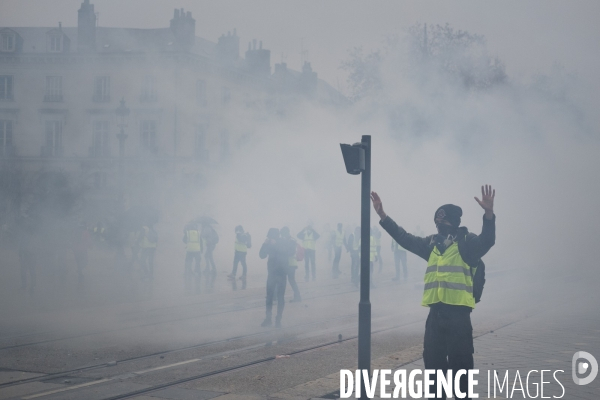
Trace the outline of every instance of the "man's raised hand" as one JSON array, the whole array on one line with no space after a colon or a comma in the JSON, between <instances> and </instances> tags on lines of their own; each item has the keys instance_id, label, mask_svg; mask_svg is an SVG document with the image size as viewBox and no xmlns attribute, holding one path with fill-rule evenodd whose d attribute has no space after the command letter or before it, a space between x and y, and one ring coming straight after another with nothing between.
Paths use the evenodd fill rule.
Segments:
<instances>
[{"instance_id":1,"label":"man's raised hand","mask_svg":"<svg viewBox=\"0 0 600 400\"><path fill-rule=\"evenodd\" d=\"M478 203L485 211L485 215L487 219L493 219L493 208L494 204L495 190L489 185L485 185L481 187L482 195L482 199L480 200L476 197L474 197Z\"/></svg>"},{"instance_id":2,"label":"man's raised hand","mask_svg":"<svg viewBox=\"0 0 600 400\"><path fill-rule=\"evenodd\" d=\"M375 209L376 213L380 216L381 220L385 219L387 215L386 214L383 210L382 203L381 199L380 198L376 192L372 191L371 193L371 197L374 209Z\"/></svg>"}]
</instances>

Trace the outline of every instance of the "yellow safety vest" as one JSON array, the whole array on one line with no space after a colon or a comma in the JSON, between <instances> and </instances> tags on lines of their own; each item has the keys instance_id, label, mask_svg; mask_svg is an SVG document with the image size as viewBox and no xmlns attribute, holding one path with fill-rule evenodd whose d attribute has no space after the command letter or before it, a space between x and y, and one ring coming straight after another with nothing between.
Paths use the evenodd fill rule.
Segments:
<instances>
[{"instance_id":1,"label":"yellow safety vest","mask_svg":"<svg viewBox=\"0 0 600 400\"><path fill-rule=\"evenodd\" d=\"M392 240L392 250L393 252L400 251L405 251L405 249L401 246L394 240Z\"/></svg>"},{"instance_id":2,"label":"yellow safety vest","mask_svg":"<svg viewBox=\"0 0 600 400\"><path fill-rule=\"evenodd\" d=\"M369 260L370 262L374 262L377 254L376 243L375 238L372 236L370 236L370 249ZM359 239L358 246L359 244L359 249L361 244L361 239Z\"/></svg>"},{"instance_id":3,"label":"yellow safety vest","mask_svg":"<svg viewBox=\"0 0 600 400\"><path fill-rule=\"evenodd\" d=\"M157 244L156 242L150 242L147 237L148 234L150 230L147 226L145 226L143 227L144 231L144 235L141 241L140 246L142 248L156 248Z\"/></svg>"},{"instance_id":4,"label":"yellow safety vest","mask_svg":"<svg viewBox=\"0 0 600 400\"><path fill-rule=\"evenodd\" d=\"M104 234L105 228L102 228L94 227L93 232L94 234L99 236L100 240L102 241L106 240L104 238Z\"/></svg>"},{"instance_id":5,"label":"yellow safety vest","mask_svg":"<svg viewBox=\"0 0 600 400\"><path fill-rule=\"evenodd\" d=\"M247 246L245 242L243 243L238 241L237 238L237 234L236 236L235 247L235 251L240 252L247 252Z\"/></svg>"},{"instance_id":6,"label":"yellow safety vest","mask_svg":"<svg viewBox=\"0 0 600 400\"><path fill-rule=\"evenodd\" d=\"M373 237L375 236L370 236L370 262L376 261L375 260L377 253L377 243L375 238Z\"/></svg>"},{"instance_id":7,"label":"yellow safety vest","mask_svg":"<svg viewBox=\"0 0 600 400\"><path fill-rule=\"evenodd\" d=\"M343 232L339 232L337 229L335 232L336 235L335 240L335 247L340 247L342 246L344 237Z\"/></svg>"},{"instance_id":8,"label":"yellow safety vest","mask_svg":"<svg viewBox=\"0 0 600 400\"><path fill-rule=\"evenodd\" d=\"M428 307L429 305L441 302L446 304L464 306L475 308L475 303L473 293L473 282L471 272L471 268L465 263L460 254L457 242L453 242L442 255L435 246L430 255L424 281L425 283L422 305Z\"/></svg>"},{"instance_id":9,"label":"yellow safety vest","mask_svg":"<svg viewBox=\"0 0 600 400\"><path fill-rule=\"evenodd\" d=\"M201 246L200 239L200 235L198 231L199 230L187 230L186 233L187 238L186 249L187 252L200 252L202 248Z\"/></svg>"},{"instance_id":10,"label":"yellow safety vest","mask_svg":"<svg viewBox=\"0 0 600 400\"><path fill-rule=\"evenodd\" d=\"M296 256L296 254L293 254L293 255L289 257L289 260L288 265L291 267L298 266L298 262ZM295 244L296 242L292 237L292 241L293 240Z\"/></svg>"},{"instance_id":11,"label":"yellow safety vest","mask_svg":"<svg viewBox=\"0 0 600 400\"><path fill-rule=\"evenodd\" d=\"M359 235L355 235L354 237L353 244L353 250L355 251L359 251L360 249L360 240L361 240Z\"/></svg>"},{"instance_id":12,"label":"yellow safety vest","mask_svg":"<svg viewBox=\"0 0 600 400\"><path fill-rule=\"evenodd\" d=\"M313 233L305 230L303 242L303 247L306 249L315 250L315 242Z\"/></svg>"}]
</instances>

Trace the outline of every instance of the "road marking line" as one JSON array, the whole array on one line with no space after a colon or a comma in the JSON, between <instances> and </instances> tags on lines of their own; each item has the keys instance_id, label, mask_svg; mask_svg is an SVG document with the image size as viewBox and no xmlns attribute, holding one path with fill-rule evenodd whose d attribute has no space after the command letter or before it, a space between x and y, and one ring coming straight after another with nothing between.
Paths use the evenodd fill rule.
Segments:
<instances>
[{"instance_id":1,"label":"road marking line","mask_svg":"<svg viewBox=\"0 0 600 400\"><path fill-rule=\"evenodd\" d=\"M24 397L22 397L23 400L27 400L48 395L62 392L80 388L90 386L97 384L114 380L119 378L118 376L111 378L107 378L78 385L71 386L40 393ZM144 374L150 372L165 369L199 361L201 359L193 359L185 361L176 363L162 366L139 371L133 372L130 374L139 375Z\"/></svg>"},{"instance_id":2,"label":"road marking line","mask_svg":"<svg viewBox=\"0 0 600 400\"><path fill-rule=\"evenodd\" d=\"M26 400L44 396L48 395L62 392L79 388L93 385L113 380L113 378L105 378L107 379L103 379L82 384L53 390L32 395L28 396L22 397L22 399Z\"/></svg>"},{"instance_id":3,"label":"road marking line","mask_svg":"<svg viewBox=\"0 0 600 400\"><path fill-rule=\"evenodd\" d=\"M140 371L133 372L133 374L143 374L149 372L160 370L177 366L195 362L200 361L200 359L192 359L185 361L176 363L157 367Z\"/></svg>"}]
</instances>

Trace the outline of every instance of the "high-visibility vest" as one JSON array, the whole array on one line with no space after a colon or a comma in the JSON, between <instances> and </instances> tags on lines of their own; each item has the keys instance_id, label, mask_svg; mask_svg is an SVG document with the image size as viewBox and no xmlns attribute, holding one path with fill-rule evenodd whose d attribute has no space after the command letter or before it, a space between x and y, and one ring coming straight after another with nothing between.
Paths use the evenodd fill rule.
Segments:
<instances>
[{"instance_id":1,"label":"high-visibility vest","mask_svg":"<svg viewBox=\"0 0 600 400\"><path fill-rule=\"evenodd\" d=\"M304 234L303 245L304 249L314 250L315 248L315 242L313 233L310 231L306 230Z\"/></svg>"},{"instance_id":2,"label":"high-visibility vest","mask_svg":"<svg viewBox=\"0 0 600 400\"><path fill-rule=\"evenodd\" d=\"M391 247L393 252L401 251L405 251L403 247L398 244L395 240L392 240L392 244Z\"/></svg>"},{"instance_id":3,"label":"high-visibility vest","mask_svg":"<svg viewBox=\"0 0 600 400\"><path fill-rule=\"evenodd\" d=\"M381 238L379 237L374 237L375 241L375 245L377 246L381 246Z\"/></svg>"},{"instance_id":4,"label":"high-visibility vest","mask_svg":"<svg viewBox=\"0 0 600 400\"><path fill-rule=\"evenodd\" d=\"M335 247L340 247L342 246L344 237L343 232L336 230L335 233Z\"/></svg>"},{"instance_id":5,"label":"high-visibility vest","mask_svg":"<svg viewBox=\"0 0 600 400\"><path fill-rule=\"evenodd\" d=\"M471 273L471 269L463 259L460 254L457 242L453 242L442 255L435 246L429 258L424 281L425 283L422 305L428 307L429 305L441 302L446 304L464 306L475 308L475 303L473 293L473 282Z\"/></svg>"},{"instance_id":6,"label":"high-visibility vest","mask_svg":"<svg viewBox=\"0 0 600 400\"><path fill-rule=\"evenodd\" d=\"M98 236L99 238L99 240L103 241L105 240L104 235L105 228L101 227L103 228L94 227L93 230L94 235Z\"/></svg>"},{"instance_id":7,"label":"high-visibility vest","mask_svg":"<svg viewBox=\"0 0 600 400\"><path fill-rule=\"evenodd\" d=\"M238 241L237 236L236 234L235 249L235 251L240 252L247 252L247 247L246 242L242 242Z\"/></svg>"},{"instance_id":8,"label":"high-visibility vest","mask_svg":"<svg viewBox=\"0 0 600 400\"><path fill-rule=\"evenodd\" d=\"M200 252L202 248L201 246L200 237L198 230L187 230L186 233L187 238L186 249L187 252Z\"/></svg>"},{"instance_id":9,"label":"high-visibility vest","mask_svg":"<svg viewBox=\"0 0 600 400\"><path fill-rule=\"evenodd\" d=\"M148 234L150 230L151 229L147 226L143 226L144 231L144 235L141 241L140 246L142 248L154 248L158 247L156 242L152 242L148 240Z\"/></svg>"},{"instance_id":10,"label":"high-visibility vest","mask_svg":"<svg viewBox=\"0 0 600 400\"><path fill-rule=\"evenodd\" d=\"M370 239L370 262L374 262L377 255L377 243L375 238L371 234Z\"/></svg>"},{"instance_id":11,"label":"high-visibility vest","mask_svg":"<svg viewBox=\"0 0 600 400\"><path fill-rule=\"evenodd\" d=\"M370 239L370 249L369 260L370 262L374 262L377 254L377 248L375 239L371 234ZM361 239L360 239L358 244L360 249L361 242Z\"/></svg>"},{"instance_id":12,"label":"high-visibility vest","mask_svg":"<svg viewBox=\"0 0 600 400\"><path fill-rule=\"evenodd\" d=\"M359 251L360 249L360 240L361 240L359 235L355 235L354 238L352 246L354 251Z\"/></svg>"},{"instance_id":13,"label":"high-visibility vest","mask_svg":"<svg viewBox=\"0 0 600 400\"><path fill-rule=\"evenodd\" d=\"M298 262L296 256L296 252L291 256L289 258L288 266L293 267L298 266ZM290 239L296 243L295 239L291 238Z\"/></svg>"}]
</instances>

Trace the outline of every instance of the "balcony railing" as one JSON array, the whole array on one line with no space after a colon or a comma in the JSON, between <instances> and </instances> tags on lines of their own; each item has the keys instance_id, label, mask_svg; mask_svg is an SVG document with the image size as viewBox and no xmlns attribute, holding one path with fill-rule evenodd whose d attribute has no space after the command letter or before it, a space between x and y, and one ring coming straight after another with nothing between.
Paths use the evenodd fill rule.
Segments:
<instances>
[{"instance_id":1,"label":"balcony railing","mask_svg":"<svg viewBox=\"0 0 600 400\"><path fill-rule=\"evenodd\" d=\"M41 156L44 157L62 157L63 153L63 147L61 146L42 146L41 149Z\"/></svg>"},{"instance_id":2,"label":"balcony railing","mask_svg":"<svg viewBox=\"0 0 600 400\"><path fill-rule=\"evenodd\" d=\"M107 146L91 146L89 149L89 156L93 158L107 158L111 156L110 152L110 148Z\"/></svg>"},{"instance_id":3,"label":"balcony railing","mask_svg":"<svg viewBox=\"0 0 600 400\"><path fill-rule=\"evenodd\" d=\"M95 94L92 96L92 100L95 102L110 102L110 95L104 94Z\"/></svg>"},{"instance_id":4,"label":"balcony railing","mask_svg":"<svg viewBox=\"0 0 600 400\"><path fill-rule=\"evenodd\" d=\"M140 102L145 103L156 102L157 100L157 94L155 93L142 93L144 94L140 95Z\"/></svg>"},{"instance_id":5,"label":"balcony railing","mask_svg":"<svg viewBox=\"0 0 600 400\"><path fill-rule=\"evenodd\" d=\"M0 146L0 157L15 157L16 155L16 149L14 145L10 144L8 145Z\"/></svg>"},{"instance_id":6,"label":"balcony railing","mask_svg":"<svg viewBox=\"0 0 600 400\"><path fill-rule=\"evenodd\" d=\"M62 102L63 100L63 95L45 95L44 98L44 102Z\"/></svg>"}]
</instances>

